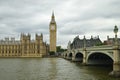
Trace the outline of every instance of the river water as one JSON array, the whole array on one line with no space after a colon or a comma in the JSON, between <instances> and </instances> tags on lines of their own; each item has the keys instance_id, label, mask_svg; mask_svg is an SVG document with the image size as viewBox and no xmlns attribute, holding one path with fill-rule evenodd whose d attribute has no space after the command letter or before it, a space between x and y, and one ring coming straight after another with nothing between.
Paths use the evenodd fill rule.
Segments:
<instances>
[{"instance_id":1,"label":"river water","mask_svg":"<svg viewBox=\"0 0 120 80\"><path fill-rule=\"evenodd\" d=\"M108 76L108 74L112 69L111 67L103 66L100 67L96 66L83 66L79 63L71 62L67 60L60 58L0 58L0 80L120 80L120 78L113 78Z\"/></svg>"}]
</instances>

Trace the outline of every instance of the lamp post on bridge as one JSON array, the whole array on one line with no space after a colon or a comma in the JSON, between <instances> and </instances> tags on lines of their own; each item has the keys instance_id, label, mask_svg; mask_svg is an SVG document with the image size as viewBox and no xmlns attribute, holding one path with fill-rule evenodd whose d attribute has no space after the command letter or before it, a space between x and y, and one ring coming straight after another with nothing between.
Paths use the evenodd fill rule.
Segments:
<instances>
[{"instance_id":1,"label":"lamp post on bridge","mask_svg":"<svg viewBox=\"0 0 120 80\"><path fill-rule=\"evenodd\" d=\"M86 58L87 54L86 47L86 39L84 35L83 44L83 65L86 65Z\"/></svg>"},{"instance_id":2,"label":"lamp post on bridge","mask_svg":"<svg viewBox=\"0 0 120 80\"><path fill-rule=\"evenodd\" d=\"M117 37L118 29L116 25L115 25L114 29L115 37L115 45L118 45L118 41Z\"/></svg>"},{"instance_id":3,"label":"lamp post on bridge","mask_svg":"<svg viewBox=\"0 0 120 80\"><path fill-rule=\"evenodd\" d=\"M86 49L86 39L84 35L84 39L83 42L84 40L83 45L84 49Z\"/></svg>"},{"instance_id":4,"label":"lamp post on bridge","mask_svg":"<svg viewBox=\"0 0 120 80\"><path fill-rule=\"evenodd\" d=\"M115 42L113 48L113 71L108 75L110 75L114 77L120 77L120 50L117 36L118 30L117 26L115 25L114 29L115 37Z\"/></svg>"}]
</instances>

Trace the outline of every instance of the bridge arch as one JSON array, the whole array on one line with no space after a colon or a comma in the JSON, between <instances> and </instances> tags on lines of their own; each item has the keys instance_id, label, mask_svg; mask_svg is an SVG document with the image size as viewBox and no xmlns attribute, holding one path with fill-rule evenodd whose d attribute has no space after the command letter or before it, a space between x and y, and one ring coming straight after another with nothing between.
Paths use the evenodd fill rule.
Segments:
<instances>
[{"instance_id":1,"label":"bridge arch","mask_svg":"<svg viewBox=\"0 0 120 80\"><path fill-rule=\"evenodd\" d=\"M71 51L68 55L68 59L71 60L72 60L73 53Z\"/></svg>"},{"instance_id":2,"label":"bridge arch","mask_svg":"<svg viewBox=\"0 0 120 80\"><path fill-rule=\"evenodd\" d=\"M86 60L87 60L87 64L92 65L112 65L114 60L113 61L113 57L108 53L104 52L92 52L88 54Z\"/></svg>"},{"instance_id":3,"label":"bridge arch","mask_svg":"<svg viewBox=\"0 0 120 80\"><path fill-rule=\"evenodd\" d=\"M65 59L67 57L67 53L65 53L64 57L65 55Z\"/></svg>"},{"instance_id":4,"label":"bridge arch","mask_svg":"<svg viewBox=\"0 0 120 80\"><path fill-rule=\"evenodd\" d=\"M75 61L78 61L83 62L83 54L81 52L77 52L75 55Z\"/></svg>"},{"instance_id":5,"label":"bridge arch","mask_svg":"<svg viewBox=\"0 0 120 80\"><path fill-rule=\"evenodd\" d=\"M67 53L64 53L63 56L65 58L67 58Z\"/></svg>"}]
</instances>

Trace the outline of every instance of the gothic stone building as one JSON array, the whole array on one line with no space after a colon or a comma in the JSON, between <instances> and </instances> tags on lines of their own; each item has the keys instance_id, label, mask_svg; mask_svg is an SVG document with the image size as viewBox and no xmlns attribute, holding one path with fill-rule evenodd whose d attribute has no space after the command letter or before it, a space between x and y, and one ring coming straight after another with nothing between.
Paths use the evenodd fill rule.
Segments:
<instances>
[{"instance_id":1,"label":"gothic stone building","mask_svg":"<svg viewBox=\"0 0 120 80\"><path fill-rule=\"evenodd\" d=\"M35 40L31 40L31 36L30 34L26 35L25 34L21 34L20 39L21 40L15 40L15 38L11 38L11 40L8 39L10 38L5 38L5 40L1 40L0 43L0 57L42 57L46 55L47 55L47 54L49 50L49 49L48 45L44 42L43 41L43 37L42 33L41 35L38 35L36 34Z\"/></svg>"},{"instance_id":2,"label":"gothic stone building","mask_svg":"<svg viewBox=\"0 0 120 80\"><path fill-rule=\"evenodd\" d=\"M67 50L72 49L83 48L84 46L84 42L86 47L96 46L102 44L102 42L99 37L100 36L93 38L91 35L91 39L87 39L86 40L85 35L83 39L80 39L79 36L76 36L71 44L70 40L67 47L69 49Z\"/></svg>"},{"instance_id":3,"label":"gothic stone building","mask_svg":"<svg viewBox=\"0 0 120 80\"><path fill-rule=\"evenodd\" d=\"M50 24L49 25L50 39L50 52L56 52L56 48L57 36L57 25L55 19L54 13L53 11L51 18Z\"/></svg>"},{"instance_id":4,"label":"gothic stone building","mask_svg":"<svg viewBox=\"0 0 120 80\"><path fill-rule=\"evenodd\" d=\"M114 41L115 43L115 38L111 38L108 36L107 35L107 40L104 41L104 44L107 45L114 45L115 44ZM118 44L120 44L120 38L118 38Z\"/></svg>"}]
</instances>

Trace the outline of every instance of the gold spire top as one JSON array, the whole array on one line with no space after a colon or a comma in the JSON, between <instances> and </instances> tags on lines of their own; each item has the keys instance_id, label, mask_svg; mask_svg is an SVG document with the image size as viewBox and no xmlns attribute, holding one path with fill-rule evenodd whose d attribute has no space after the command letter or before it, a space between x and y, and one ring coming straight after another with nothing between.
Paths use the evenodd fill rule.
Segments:
<instances>
[{"instance_id":1,"label":"gold spire top","mask_svg":"<svg viewBox=\"0 0 120 80\"><path fill-rule=\"evenodd\" d=\"M51 22L52 23L56 23L55 20L54 11L52 11Z\"/></svg>"},{"instance_id":2,"label":"gold spire top","mask_svg":"<svg viewBox=\"0 0 120 80\"><path fill-rule=\"evenodd\" d=\"M54 11L52 11L52 18L54 18Z\"/></svg>"}]
</instances>

